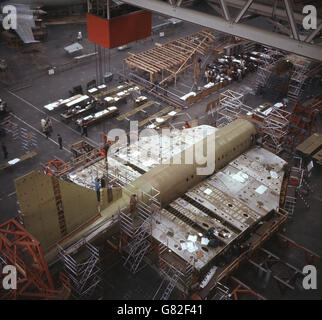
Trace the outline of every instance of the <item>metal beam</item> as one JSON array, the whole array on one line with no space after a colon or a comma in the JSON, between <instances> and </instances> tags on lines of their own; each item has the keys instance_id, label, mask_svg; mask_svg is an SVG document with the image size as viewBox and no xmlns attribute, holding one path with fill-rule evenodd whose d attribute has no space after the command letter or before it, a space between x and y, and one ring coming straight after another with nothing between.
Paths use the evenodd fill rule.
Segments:
<instances>
[{"instance_id":1,"label":"metal beam","mask_svg":"<svg viewBox=\"0 0 322 320\"><path fill-rule=\"evenodd\" d=\"M273 24L279 31L281 33L288 35L291 33L291 30L285 26L278 22L272 19L268 18L266 20Z\"/></svg>"},{"instance_id":2,"label":"metal beam","mask_svg":"<svg viewBox=\"0 0 322 320\"><path fill-rule=\"evenodd\" d=\"M290 3L289 0L284 0L284 4L286 9L286 11L290 25L293 37L295 40L299 40L299 37L297 28L296 23L294 17L293 11Z\"/></svg>"},{"instance_id":3,"label":"metal beam","mask_svg":"<svg viewBox=\"0 0 322 320\"><path fill-rule=\"evenodd\" d=\"M179 8L181 5L183 0L178 0L177 5Z\"/></svg>"},{"instance_id":4,"label":"metal beam","mask_svg":"<svg viewBox=\"0 0 322 320\"><path fill-rule=\"evenodd\" d=\"M240 20L244 15L249 8L253 2L253 0L248 0L244 7L243 7L238 15L235 20L234 23L238 23Z\"/></svg>"},{"instance_id":5,"label":"metal beam","mask_svg":"<svg viewBox=\"0 0 322 320\"><path fill-rule=\"evenodd\" d=\"M186 8L180 7L173 8L167 3L155 0L126 0L122 1L134 6L147 9L183 20L214 29L224 33L232 34L232 35L250 40L259 43L276 48L290 52L313 59L320 61L322 61L322 47L308 43L295 40L283 35L260 29L249 25L239 24L233 24L222 18L213 16L213 15Z\"/></svg>"},{"instance_id":6,"label":"metal beam","mask_svg":"<svg viewBox=\"0 0 322 320\"><path fill-rule=\"evenodd\" d=\"M307 42L311 42L317 35L321 30L322 28L322 21L318 26L316 30L314 30L311 34L306 37L304 41Z\"/></svg>"},{"instance_id":7,"label":"metal beam","mask_svg":"<svg viewBox=\"0 0 322 320\"><path fill-rule=\"evenodd\" d=\"M207 2L209 6L213 8L219 15L223 17L223 12L222 10L218 5L211 2Z\"/></svg>"},{"instance_id":8,"label":"metal beam","mask_svg":"<svg viewBox=\"0 0 322 320\"><path fill-rule=\"evenodd\" d=\"M286 21L288 21L288 19L287 14L285 10L280 8L277 6L278 2L279 1L275 2L273 6L268 5L266 4L256 3L256 2L252 4L252 5L248 10L248 11L264 16L266 16ZM236 0L225 0L227 5L228 6L241 9L244 5L246 1ZM296 12L292 15L294 15L295 21L298 24L302 24L303 20L303 14L301 13L296 13ZM209 1L215 2L215 0L211 0ZM320 20L318 18L318 24Z\"/></svg>"},{"instance_id":9,"label":"metal beam","mask_svg":"<svg viewBox=\"0 0 322 320\"><path fill-rule=\"evenodd\" d=\"M232 20L231 19L230 15L229 10L226 5L225 0L218 0L220 1L220 5L222 9L224 16L224 18L228 21Z\"/></svg>"}]
</instances>

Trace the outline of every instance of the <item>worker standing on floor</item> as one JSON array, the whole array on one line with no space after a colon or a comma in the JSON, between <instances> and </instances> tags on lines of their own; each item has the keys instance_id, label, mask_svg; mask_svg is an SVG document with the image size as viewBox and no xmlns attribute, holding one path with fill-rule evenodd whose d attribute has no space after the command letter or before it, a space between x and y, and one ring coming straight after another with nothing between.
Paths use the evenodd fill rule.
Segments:
<instances>
[{"instance_id":1,"label":"worker standing on floor","mask_svg":"<svg viewBox=\"0 0 322 320\"><path fill-rule=\"evenodd\" d=\"M77 36L77 40L80 41L82 41L82 33L83 32L79 31Z\"/></svg>"},{"instance_id":2,"label":"worker standing on floor","mask_svg":"<svg viewBox=\"0 0 322 320\"><path fill-rule=\"evenodd\" d=\"M100 181L101 183L101 187L103 190L106 186L105 178L103 176Z\"/></svg>"},{"instance_id":3,"label":"worker standing on floor","mask_svg":"<svg viewBox=\"0 0 322 320\"><path fill-rule=\"evenodd\" d=\"M82 123L81 130L81 136L83 137L85 134L85 137L88 137L87 128L86 124Z\"/></svg>"},{"instance_id":4,"label":"worker standing on floor","mask_svg":"<svg viewBox=\"0 0 322 320\"><path fill-rule=\"evenodd\" d=\"M95 189L97 196L97 201L100 202L100 186L99 179L97 178L95 178Z\"/></svg>"},{"instance_id":5,"label":"worker standing on floor","mask_svg":"<svg viewBox=\"0 0 322 320\"><path fill-rule=\"evenodd\" d=\"M49 129L46 123L44 130L44 133L46 137L47 140L50 135Z\"/></svg>"},{"instance_id":6,"label":"worker standing on floor","mask_svg":"<svg viewBox=\"0 0 322 320\"><path fill-rule=\"evenodd\" d=\"M60 149L63 149L63 142L62 138L60 134L56 135L58 136L58 141Z\"/></svg>"},{"instance_id":7,"label":"worker standing on floor","mask_svg":"<svg viewBox=\"0 0 322 320\"><path fill-rule=\"evenodd\" d=\"M2 141L1 146L5 160L6 159L8 158L8 152L5 144L4 144Z\"/></svg>"},{"instance_id":8,"label":"worker standing on floor","mask_svg":"<svg viewBox=\"0 0 322 320\"><path fill-rule=\"evenodd\" d=\"M54 132L53 131L52 122L50 118L47 118L46 125L49 132L50 133Z\"/></svg>"},{"instance_id":9,"label":"worker standing on floor","mask_svg":"<svg viewBox=\"0 0 322 320\"><path fill-rule=\"evenodd\" d=\"M45 119L41 119L41 124L42 132L45 133L46 124L46 120Z\"/></svg>"}]
</instances>

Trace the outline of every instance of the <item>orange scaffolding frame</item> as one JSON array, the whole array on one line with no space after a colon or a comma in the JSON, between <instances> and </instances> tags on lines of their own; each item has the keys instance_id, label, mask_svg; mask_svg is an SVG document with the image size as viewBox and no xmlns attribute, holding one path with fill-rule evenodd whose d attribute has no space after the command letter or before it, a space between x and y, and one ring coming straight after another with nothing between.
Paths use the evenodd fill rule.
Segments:
<instances>
[{"instance_id":1,"label":"orange scaffolding frame","mask_svg":"<svg viewBox=\"0 0 322 320\"><path fill-rule=\"evenodd\" d=\"M59 274L60 288L56 291L49 269L39 242L30 234L23 227L16 219L12 219L0 225L0 255L5 264L16 266L17 288L13 290L0 290L0 299L19 299L24 298L47 299L68 299L70 294L70 280L62 273Z\"/></svg>"}]
</instances>

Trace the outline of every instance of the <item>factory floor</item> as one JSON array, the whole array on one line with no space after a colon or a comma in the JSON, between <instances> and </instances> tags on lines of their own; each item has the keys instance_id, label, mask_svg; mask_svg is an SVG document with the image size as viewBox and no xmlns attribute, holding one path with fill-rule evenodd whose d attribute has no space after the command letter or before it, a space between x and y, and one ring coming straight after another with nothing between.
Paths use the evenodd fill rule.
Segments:
<instances>
[{"instance_id":1,"label":"factory floor","mask_svg":"<svg viewBox=\"0 0 322 320\"><path fill-rule=\"evenodd\" d=\"M79 130L71 124L62 123L58 112L49 112L42 106L61 98L68 97L68 91L80 84L85 88L87 83L95 78L96 69L94 61L51 76L46 75L44 71L49 66L59 65L71 60L62 49L73 42L79 30L83 32L84 53L94 52L94 45L86 41L86 24L71 24L69 25L52 25L48 27L48 42L41 44L38 52L22 53L16 49L9 49L2 45L0 49L0 57L7 58L16 80L10 84L0 82L0 97L6 101L13 114L12 121L31 132L37 137L37 156L11 168L0 171L1 188L0 193L0 223L5 221L19 214L14 183L15 179L33 170L41 170L40 165L56 157L68 162L72 157L70 146L81 139ZM298 200L294 216L286 225L286 236L322 256L322 218L321 214L322 196L322 170L315 167L310 182L314 192L307 197L311 208L306 208L302 200ZM160 281L157 272L148 266L135 276L131 274L121 267L120 261L110 271L104 282L106 286L104 299L151 299ZM246 264L234 275L268 299L322 299L322 287L321 278L322 264L321 260L316 263L318 274L318 290L305 290L299 286L294 290L288 290L282 295L272 279L266 289L261 288L261 281L257 279L257 272ZM185 23L163 39L155 35L152 41L139 41L130 45L130 49L120 52L115 49L111 50L109 71L115 74L122 71L122 61L127 55L127 51L139 52L153 47L155 42L162 43L200 30L199 26ZM180 124L187 120L199 118L199 124L212 124L215 120L205 112L207 104L217 98L219 93L215 94L183 111L182 115L174 121ZM255 106L267 101L261 97L254 95L253 89L256 75L249 74L241 83L236 82L220 91L231 89L245 94L245 104ZM107 132L113 128L118 127L128 131L128 122L111 119L100 123L88 129L88 142L98 146L102 143L100 133ZM301 256L293 249L284 252L273 238L265 247L282 258L300 268L305 265ZM10 134L1 139L7 146L10 159L22 156L23 152L20 141L14 141ZM185 76L180 77L178 87L169 89L180 96L190 91L193 82L192 71ZM51 137L47 140L40 130L40 119L50 117L53 122L53 132ZM158 15L153 15L153 26L162 23L166 19ZM62 137L64 149L60 150L57 141L58 132ZM113 81L107 85L112 88L118 85L118 77L114 76ZM129 105L121 105L121 113L125 113L133 107ZM0 165L5 161L1 153ZM319 130L321 131L321 119L319 119Z\"/></svg>"}]
</instances>

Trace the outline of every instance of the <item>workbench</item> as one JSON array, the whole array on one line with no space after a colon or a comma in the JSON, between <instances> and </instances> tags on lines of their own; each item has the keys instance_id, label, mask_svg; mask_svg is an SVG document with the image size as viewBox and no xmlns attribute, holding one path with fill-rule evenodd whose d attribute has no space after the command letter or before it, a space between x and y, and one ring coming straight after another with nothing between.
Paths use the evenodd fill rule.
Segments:
<instances>
[{"instance_id":1,"label":"workbench","mask_svg":"<svg viewBox=\"0 0 322 320\"><path fill-rule=\"evenodd\" d=\"M103 119L111 117L118 114L119 112L118 108L114 106L113 106L105 109L94 114L95 115L90 115L75 121L76 125L80 126L85 125L88 127L94 124L99 121L103 120Z\"/></svg>"},{"instance_id":2,"label":"workbench","mask_svg":"<svg viewBox=\"0 0 322 320\"><path fill-rule=\"evenodd\" d=\"M50 111L54 111L53 110L71 103L83 97L83 96L79 94L77 95L76 95L66 99L60 99L56 101L51 103L44 106L44 108Z\"/></svg>"},{"instance_id":3,"label":"workbench","mask_svg":"<svg viewBox=\"0 0 322 320\"><path fill-rule=\"evenodd\" d=\"M89 104L82 108L79 106L77 106L71 110L71 109L64 113L60 114L61 118L66 121L70 119L74 120L80 116L87 112L89 112L95 108L95 105L91 104Z\"/></svg>"}]
</instances>

